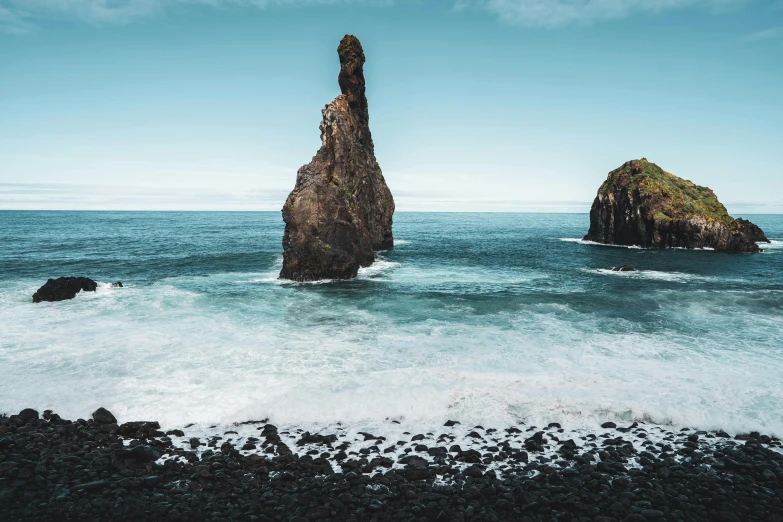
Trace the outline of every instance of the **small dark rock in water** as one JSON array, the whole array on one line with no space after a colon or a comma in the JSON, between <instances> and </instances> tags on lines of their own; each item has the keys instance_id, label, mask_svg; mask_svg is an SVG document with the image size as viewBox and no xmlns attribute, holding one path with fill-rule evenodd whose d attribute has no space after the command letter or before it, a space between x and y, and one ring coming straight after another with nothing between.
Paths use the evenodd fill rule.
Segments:
<instances>
[{"instance_id":1,"label":"small dark rock in water","mask_svg":"<svg viewBox=\"0 0 783 522\"><path fill-rule=\"evenodd\" d=\"M601 428L608 429L612 428L616 428L618 426L613 422L606 422L601 425Z\"/></svg>"},{"instance_id":2,"label":"small dark rock in water","mask_svg":"<svg viewBox=\"0 0 783 522\"><path fill-rule=\"evenodd\" d=\"M117 420L111 412L100 406L92 415L93 419L98 423L104 424L108 424L117 423Z\"/></svg>"},{"instance_id":3,"label":"small dark rock in water","mask_svg":"<svg viewBox=\"0 0 783 522\"><path fill-rule=\"evenodd\" d=\"M446 427L452 427L458 424L461 424L457 421L449 420L443 425Z\"/></svg>"},{"instance_id":4,"label":"small dark rock in water","mask_svg":"<svg viewBox=\"0 0 783 522\"><path fill-rule=\"evenodd\" d=\"M39 303L44 301L51 302L73 299L79 291L96 291L97 287L97 283L91 279L83 277L61 277L57 279L50 279L41 287L35 293L32 298L34 303Z\"/></svg>"},{"instance_id":5,"label":"small dark rock in water","mask_svg":"<svg viewBox=\"0 0 783 522\"><path fill-rule=\"evenodd\" d=\"M626 265L621 265L623 266L616 267L612 267L611 271L620 272L629 272L636 271L633 267Z\"/></svg>"},{"instance_id":6,"label":"small dark rock in water","mask_svg":"<svg viewBox=\"0 0 783 522\"><path fill-rule=\"evenodd\" d=\"M111 287L117 287L122 288L123 286L122 282L116 281L118 282L115 282L111 283Z\"/></svg>"}]
</instances>

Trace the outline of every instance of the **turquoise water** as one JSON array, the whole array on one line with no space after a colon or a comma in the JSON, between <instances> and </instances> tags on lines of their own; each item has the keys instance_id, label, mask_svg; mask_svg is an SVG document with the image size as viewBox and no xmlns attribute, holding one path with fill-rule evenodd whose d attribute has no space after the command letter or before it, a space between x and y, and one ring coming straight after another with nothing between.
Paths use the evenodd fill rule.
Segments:
<instances>
[{"instance_id":1,"label":"turquoise water","mask_svg":"<svg viewBox=\"0 0 783 522\"><path fill-rule=\"evenodd\" d=\"M277 423L304 425L342 422L374 426L392 418L427 427L450 418L496 426L519 422L560 422L573 426L592 425L600 419L644 420L680 426L783 432L783 216L748 216L776 240L763 254L749 256L703 251L658 251L593 245L579 241L589 227L587 214L395 214L395 246L353 281L300 284L280 281L282 222L279 213L41 212L2 211L0 215L0 412L15 412L24 407L49 408L76 419L103 405L123 419L156 419L171 426L189 423L227 423L268 417ZM126 288L101 287L95 294L82 293L70 302L32 304L31 295L48 277L83 275L105 283L121 280ZM606 270L623 263L641 271L617 274Z\"/></svg>"}]
</instances>

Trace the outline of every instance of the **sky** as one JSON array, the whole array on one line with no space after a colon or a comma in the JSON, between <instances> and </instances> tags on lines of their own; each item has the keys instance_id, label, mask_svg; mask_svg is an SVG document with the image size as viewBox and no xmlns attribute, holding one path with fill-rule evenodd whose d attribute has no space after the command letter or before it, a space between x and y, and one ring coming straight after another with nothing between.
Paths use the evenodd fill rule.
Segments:
<instances>
[{"instance_id":1,"label":"sky","mask_svg":"<svg viewBox=\"0 0 783 522\"><path fill-rule=\"evenodd\" d=\"M0 0L0 209L280 210L300 166L309 162L320 145L321 108L339 94L337 45L345 33L355 34L363 43L370 119L376 154L399 211L479 211L586 212L608 172L630 159L645 157L668 171L713 189L733 214L783 213L783 0Z\"/></svg>"}]
</instances>

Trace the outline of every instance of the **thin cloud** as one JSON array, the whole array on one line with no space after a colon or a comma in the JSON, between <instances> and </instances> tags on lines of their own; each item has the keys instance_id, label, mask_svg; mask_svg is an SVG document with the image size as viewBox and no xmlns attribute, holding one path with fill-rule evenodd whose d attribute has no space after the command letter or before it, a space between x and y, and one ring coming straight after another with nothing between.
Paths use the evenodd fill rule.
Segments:
<instances>
[{"instance_id":1,"label":"thin cloud","mask_svg":"<svg viewBox=\"0 0 783 522\"><path fill-rule=\"evenodd\" d=\"M163 7L167 0L121 0L117 1L107 0L0 0L0 29L13 33L24 33L36 28L41 21L52 19L74 19L96 24L111 23L126 23L141 17L146 17L157 12ZM6 19L8 23L1 23Z\"/></svg>"},{"instance_id":2,"label":"thin cloud","mask_svg":"<svg viewBox=\"0 0 783 522\"><path fill-rule=\"evenodd\" d=\"M289 192L285 190L253 189L233 192L217 191L206 188L191 187L187 188L178 187L174 188L72 184L58 183L0 183L0 210L269 210L280 211Z\"/></svg>"},{"instance_id":3,"label":"thin cloud","mask_svg":"<svg viewBox=\"0 0 783 522\"><path fill-rule=\"evenodd\" d=\"M669 10L692 8L696 8L713 12L719 12L737 8L745 4L748 0L458 0L457 8L461 9L478 5L495 14L503 21L512 24L533 27L562 27L567 25L589 23L599 21L624 18L639 13L657 13Z\"/></svg>"},{"instance_id":4,"label":"thin cloud","mask_svg":"<svg viewBox=\"0 0 783 522\"><path fill-rule=\"evenodd\" d=\"M24 33L36 28L36 24L48 19L75 19L98 25L109 24L124 24L154 15L172 7L190 5L208 6L215 8L262 8L273 6L333 5L358 3L388 6L394 4L396 0L0 0L0 31L15 33ZM738 8L753 0L453 0L455 9L462 10L473 8L482 9L494 14L507 23L531 27L559 27L575 24L622 18L639 13L656 13L674 9L695 8L715 12Z\"/></svg>"},{"instance_id":5,"label":"thin cloud","mask_svg":"<svg viewBox=\"0 0 783 522\"><path fill-rule=\"evenodd\" d=\"M778 38L783 37L783 26L776 27L770 28L752 33L743 37L743 41L758 41L774 39Z\"/></svg>"},{"instance_id":6,"label":"thin cloud","mask_svg":"<svg viewBox=\"0 0 783 522\"><path fill-rule=\"evenodd\" d=\"M388 6L393 0L0 0L0 31L12 33L25 33L38 27L37 23L53 19L74 19L97 25L112 24L125 24L160 13L169 8L188 5L205 6L216 8L234 7L239 8L264 8L270 6L296 6L359 3L369 3Z\"/></svg>"},{"instance_id":7,"label":"thin cloud","mask_svg":"<svg viewBox=\"0 0 783 522\"><path fill-rule=\"evenodd\" d=\"M0 32L3 32L13 34L25 34L35 29L36 25L26 20L21 12L4 7L2 3L0 3Z\"/></svg>"}]
</instances>

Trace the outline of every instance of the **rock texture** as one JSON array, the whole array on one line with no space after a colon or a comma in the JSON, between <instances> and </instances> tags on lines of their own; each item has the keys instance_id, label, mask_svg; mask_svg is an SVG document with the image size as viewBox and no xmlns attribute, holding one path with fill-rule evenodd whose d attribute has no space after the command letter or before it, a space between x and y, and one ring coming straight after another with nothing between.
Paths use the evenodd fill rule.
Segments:
<instances>
[{"instance_id":1,"label":"rock texture","mask_svg":"<svg viewBox=\"0 0 783 522\"><path fill-rule=\"evenodd\" d=\"M608 421L602 429L570 431L553 422L542 428L520 424L505 429L444 426L440 434L404 434L400 442L371 434L311 433L254 421L190 438L180 429L162 430L158 422L107 423L94 420L67 420L48 410L42 413L27 409L14 416L0 415L0 520L7 522L117 521L302 522L428 522L432 521L501 522L577 521L582 522L766 522L783 520L783 457L779 438L755 432L731 437L723 431L709 432L638 423L622 427Z\"/></svg>"},{"instance_id":2,"label":"rock texture","mask_svg":"<svg viewBox=\"0 0 783 522\"><path fill-rule=\"evenodd\" d=\"M338 51L341 67L338 79L342 94L322 110L323 119L320 125L322 146L309 164L298 169L295 187L286 200L282 213L286 225L283 241L283 267L279 277L300 281L324 279L346 279L355 277L359 268L373 264L375 251L393 247L392 224L394 201L374 155L374 147L369 127L369 118L363 71L365 58L359 39L347 34L339 44Z\"/></svg>"},{"instance_id":3,"label":"rock texture","mask_svg":"<svg viewBox=\"0 0 783 522\"><path fill-rule=\"evenodd\" d=\"M103 407L100 407L92 414L93 420L98 423L103 424L112 424L117 422L117 421L114 415Z\"/></svg>"},{"instance_id":4,"label":"rock texture","mask_svg":"<svg viewBox=\"0 0 783 522\"><path fill-rule=\"evenodd\" d=\"M584 239L607 244L626 245L636 245L648 248L711 248L716 250L745 253L760 252L757 242L768 242L762 230L749 221L732 218L711 189L702 187L664 171L658 166L643 158L627 162L619 168L609 173L607 180L600 187L590 213L590 229Z\"/></svg>"},{"instance_id":5,"label":"rock texture","mask_svg":"<svg viewBox=\"0 0 783 522\"><path fill-rule=\"evenodd\" d=\"M56 279L50 279L41 287L35 293L32 298L34 303L39 303L43 301L60 301L74 298L79 291L96 291L97 287L97 283L93 280L83 277L61 277Z\"/></svg>"}]
</instances>

